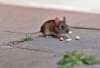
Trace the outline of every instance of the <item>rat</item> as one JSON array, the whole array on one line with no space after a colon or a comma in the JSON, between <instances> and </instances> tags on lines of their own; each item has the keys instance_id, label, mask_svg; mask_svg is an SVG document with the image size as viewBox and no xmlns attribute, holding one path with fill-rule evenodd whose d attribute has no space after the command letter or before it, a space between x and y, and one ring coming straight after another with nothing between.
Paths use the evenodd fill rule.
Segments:
<instances>
[{"instance_id":1,"label":"rat","mask_svg":"<svg viewBox=\"0 0 100 68\"><path fill-rule=\"evenodd\" d=\"M54 36L58 38L62 37L62 34L68 34L69 30L70 32L69 27L66 23L66 18L64 16L62 21L61 22L57 16L55 19L46 21L42 26L41 25L40 31L32 33L29 33L17 32L5 31L8 32L13 33L26 34L33 34L42 33L46 36Z\"/></svg>"}]
</instances>

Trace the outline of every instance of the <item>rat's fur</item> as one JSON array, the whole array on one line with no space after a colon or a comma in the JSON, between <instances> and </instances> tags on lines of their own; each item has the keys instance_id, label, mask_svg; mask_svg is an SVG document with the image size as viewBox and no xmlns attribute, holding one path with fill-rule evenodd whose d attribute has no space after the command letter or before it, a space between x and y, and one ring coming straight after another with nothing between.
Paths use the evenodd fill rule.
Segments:
<instances>
[{"instance_id":1,"label":"rat's fur","mask_svg":"<svg viewBox=\"0 0 100 68\"><path fill-rule=\"evenodd\" d=\"M44 35L48 36L49 35L53 35L57 37L61 37L61 34L65 34L69 32L69 27L66 23L66 20L64 16L63 21L60 21L59 18L56 17L55 20L49 20L44 23L41 27L40 33L41 31Z\"/></svg>"}]
</instances>

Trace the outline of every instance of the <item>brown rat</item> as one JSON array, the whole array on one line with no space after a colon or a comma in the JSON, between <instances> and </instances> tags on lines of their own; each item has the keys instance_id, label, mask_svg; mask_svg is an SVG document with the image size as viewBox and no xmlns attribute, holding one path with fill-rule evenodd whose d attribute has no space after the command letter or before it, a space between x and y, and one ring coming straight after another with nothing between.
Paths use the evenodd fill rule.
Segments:
<instances>
[{"instance_id":1,"label":"brown rat","mask_svg":"<svg viewBox=\"0 0 100 68\"><path fill-rule=\"evenodd\" d=\"M5 31L7 32L14 33L27 34L36 34L41 32L46 36L51 36L51 35L55 36L59 38L63 36L60 34L65 34L69 32L69 27L66 23L66 20L64 16L62 21L58 20L60 19L56 17L54 20L49 20L44 23L41 27L40 31L39 32L31 33L27 33L19 32L15 32Z\"/></svg>"},{"instance_id":2,"label":"brown rat","mask_svg":"<svg viewBox=\"0 0 100 68\"><path fill-rule=\"evenodd\" d=\"M59 38L63 35L60 34L65 34L69 32L69 27L66 23L66 21L65 16L62 21L58 20L60 19L56 17L55 20L49 20L44 23L41 27L40 33L41 31L44 35L48 36L49 35L53 35Z\"/></svg>"}]
</instances>

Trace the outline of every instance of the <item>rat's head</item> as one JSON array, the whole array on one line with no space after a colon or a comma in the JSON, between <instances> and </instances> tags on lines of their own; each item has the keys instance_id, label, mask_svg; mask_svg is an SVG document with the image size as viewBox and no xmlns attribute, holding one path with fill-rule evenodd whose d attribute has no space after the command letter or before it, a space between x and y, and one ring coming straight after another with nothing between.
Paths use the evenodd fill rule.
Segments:
<instances>
[{"instance_id":1,"label":"rat's head","mask_svg":"<svg viewBox=\"0 0 100 68\"><path fill-rule=\"evenodd\" d=\"M69 27L66 23L66 20L64 16L62 21L58 20L60 19L56 17L55 20L56 26L56 30L60 32L61 34L65 34L69 32Z\"/></svg>"}]
</instances>

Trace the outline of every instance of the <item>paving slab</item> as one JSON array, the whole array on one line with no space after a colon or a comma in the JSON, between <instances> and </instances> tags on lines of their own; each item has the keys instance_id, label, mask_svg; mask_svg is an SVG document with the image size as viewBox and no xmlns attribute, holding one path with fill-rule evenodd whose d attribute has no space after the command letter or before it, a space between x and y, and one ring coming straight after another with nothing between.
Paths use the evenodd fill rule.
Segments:
<instances>
[{"instance_id":1,"label":"paving slab","mask_svg":"<svg viewBox=\"0 0 100 68\"><path fill-rule=\"evenodd\" d=\"M23 37L24 36L26 35L17 34L13 34L5 32L5 30L17 32L35 32L39 31L41 26L44 22L48 20L53 19L56 17L59 17L62 21L63 16L65 16L67 21L67 23L69 26L76 27L82 27L95 28L100 29L100 14L85 13L72 11L64 11L60 10L46 9L39 8L29 7L24 7L16 6L6 5L0 4L0 10L1 8L0 13L0 37L3 39L0 39L0 43L1 41L0 45L2 43L6 43L4 42L11 40L16 40ZM32 36L34 36L33 34Z\"/></svg>"},{"instance_id":2,"label":"paving slab","mask_svg":"<svg viewBox=\"0 0 100 68\"><path fill-rule=\"evenodd\" d=\"M62 58L64 54L60 53L56 53L46 52L31 50L23 49L15 48L9 49L3 48L1 45L0 48L0 67L3 68L57 68L58 67L56 63ZM100 68L100 65L98 64L92 66L90 65L77 65L73 67L75 68ZM1 49L2 48L4 49Z\"/></svg>"},{"instance_id":3,"label":"paving slab","mask_svg":"<svg viewBox=\"0 0 100 68\"><path fill-rule=\"evenodd\" d=\"M58 59L59 60L64 54L75 51L77 52L81 52L89 55L90 54L95 55L93 54L98 54L99 60L100 58L100 39L99 34L100 36L100 31L98 30L78 29L70 29L74 32L72 33L74 34L70 35L72 39L72 41L68 42L67 43L64 39L64 41L60 41L59 39L55 38L51 38L41 37L35 38L31 41L29 41L21 43L15 44L17 43L13 44L9 43L5 43L4 46L10 46L16 48L16 47L18 48L30 50L44 52L48 53L49 56L49 53L53 54L57 54L56 55L56 59L55 59L52 61L51 57L50 56L51 61L48 62L53 62L54 62L54 61L57 62L57 60L55 60ZM73 68L81 68L79 67L84 68L99 68L100 66L100 64L98 64L93 66L89 65L88 66L86 65L77 65ZM75 38L77 35L81 37L80 40L75 40ZM39 66L35 66L36 68ZM36 63L38 63L37 60ZM50 63L48 64L52 65ZM53 65L56 66L56 65L57 64ZM48 65L43 65L46 66ZM39 67L42 68L44 67ZM48 55L47 57L49 57ZM39 65L41 65L40 63Z\"/></svg>"},{"instance_id":4,"label":"paving slab","mask_svg":"<svg viewBox=\"0 0 100 68\"><path fill-rule=\"evenodd\" d=\"M6 49L1 49L1 45L0 47L0 68L57 68L57 63L56 65L57 61L62 57L59 55L63 55L62 54L58 54L54 53L46 52L37 51L24 49L20 49L16 48L8 49L4 48Z\"/></svg>"},{"instance_id":5,"label":"paving slab","mask_svg":"<svg viewBox=\"0 0 100 68\"><path fill-rule=\"evenodd\" d=\"M99 24L100 20L100 14L84 13L80 12L68 11L57 10L49 9L45 9L39 8L41 9L37 8L27 7L13 6L5 5L1 5L0 8L1 9L0 14L0 18L1 16L0 22L3 23L2 25L8 24L9 25L8 27L12 26L12 27L16 25L16 27L12 29L20 28L20 26L24 28L25 27L27 27L31 24L30 28L35 25L37 27L38 25L38 28L46 21L50 19L54 19L55 17L59 17L61 20L63 16L65 16L67 20L67 24L71 25L69 26L83 27L98 28L100 28L100 22ZM27 24L27 25L28 26L24 25L22 24ZM7 26L3 26L6 27L7 29ZM17 21L17 25L16 23ZM30 23L28 24L26 23ZM36 29L35 27L34 29ZM11 24L13 25L10 25Z\"/></svg>"},{"instance_id":6,"label":"paving slab","mask_svg":"<svg viewBox=\"0 0 100 68\"><path fill-rule=\"evenodd\" d=\"M79 50L83 50L81 51L88 50L93 50L95 54L96 53L98 52L95 52L95 50L98 51L99 54L100 45L99 47L100 43L100 39L99 34L100 36L100 31L96 30L98 31L94 30L90 30L80 29L71 29L73 32L72 36L71 34L72 41L67 42L66 40L62 41L61 41L57 38L53 38L39 37L33 39L33 41L29 41L17 44L16 43L14 44L10 44L12 45L8 44L6 45L22 48L29 49L33 50L31 49L35 50L47 52L59 52L57 53L62 52L60 53L65 52L72 50L70 51ZM75 40L76 35L77 36L80 36L81 37L80 40ZM92 51L89 52L94 53Z\"/></svg>"}]
</instances>

